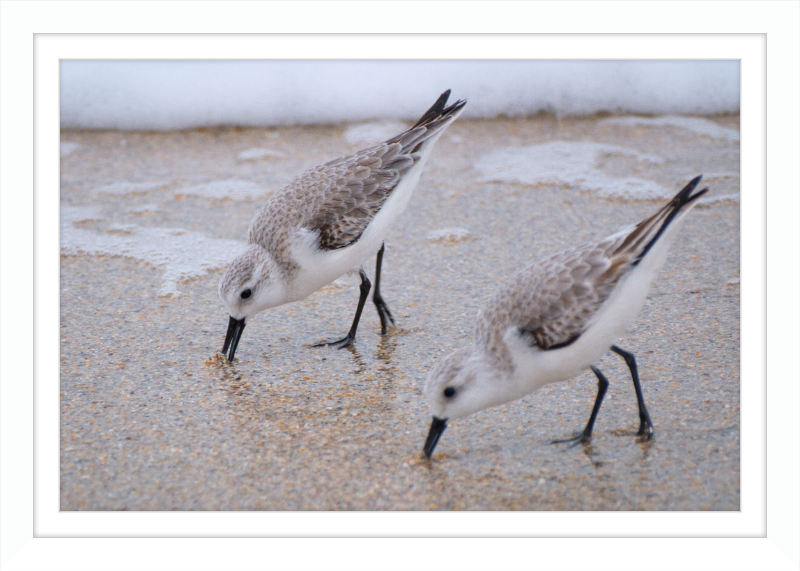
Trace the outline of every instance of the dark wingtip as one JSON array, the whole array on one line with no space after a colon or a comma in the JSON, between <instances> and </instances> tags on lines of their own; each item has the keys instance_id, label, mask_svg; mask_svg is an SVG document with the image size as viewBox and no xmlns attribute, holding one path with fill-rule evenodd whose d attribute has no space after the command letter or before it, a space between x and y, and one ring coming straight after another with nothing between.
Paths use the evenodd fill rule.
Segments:
<instances>
[{"instance_id":1,"label":"dark wingtip","mask_svg":"<svg viewBox=\"0 0 800 571\"><path fill-rule=\"evenodd\" d=\"M676 206L679 208L700 197L708 191L707 187L694 194L691 194L699 183L703 176L702 174L692 179L675 197L677 204Z\"/></svg>"},{"instance_id":2,"label":"dark wingtip","mask_svg":"<svg viewBox=\"0 0 800 571\"><path fill-rule=\"evenodd\" d=\"M414 128L427 123L441 115L443 111L450 94L450 90L449 89L442 93L433 105L427 110L416 124L411 128Z\"/></svg>"},{"instance_id":3,"label":"dark wingtip","mask_svg":"<svg viewBox=\"0 0 800 571\"><path fill-rule=\"evenodd\" d=\"M463 108L466 105L467 101L466 99L458 99L455 103L443 110L443 115L448 115Z\"/></svg>"},{"instance_id":4,"label":"dark wingtip","mask_svg":"<svg viewBox=\"0 0 800 571\"><path fill-rule=\"evenodd\" d=\"M466 104L466 100L459 100L447 108L445 106L452 90L448 89L441 94L437 100L412 128L415 128L430 122L442 116L445 116L460 109Z\"/></svg>"},{"instance_id":5,"label":"dark wingtip","mask_svg":"<svg viewBox=\"0 0 800 571\"><path fill-rule=\"evenodd\" d=\"M692 179L683 189L676 194L674 198L655 215L660 216L664 215L664 210L668 211L660 229L636 258L632 265L637 265L651 249L672 221L683 208L696 200L708 192L708 186L699 191L691 194L701 180L703 175L701 174Z\"/></svg>"}]
</instances>

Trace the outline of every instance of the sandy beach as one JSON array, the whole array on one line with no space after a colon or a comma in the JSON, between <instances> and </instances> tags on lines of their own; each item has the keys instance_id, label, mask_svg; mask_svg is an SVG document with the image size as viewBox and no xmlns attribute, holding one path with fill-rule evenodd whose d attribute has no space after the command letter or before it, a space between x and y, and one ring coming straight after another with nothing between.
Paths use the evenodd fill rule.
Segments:
<instances>
[{"instance_id":1,"label":"sandy beach","mask_svg":"<svg viewBox=\"0 0 800 571\"><path fill-rule=\"evenodd\" d=\"M229 316L217 296L217 284L227 264L244 246L250 221L265 199L302 170L362 148L405 127L392 122L318 127L223 128L160 132L63 130L61 134L61 254L60 505L62 510L740 510L740 231L738 114L676 120L598 116L574 120L541 115L522 119L459 120L440 138L406 212L387 235L381 290L399 326L384 337L371 302L365 308L355 346L341 351L310 346L346 334L358 299L358 276L344 277L302 301L265 311L249 322L232 365L215 358L223 343ZM697 174L704 174L709 196L690 214L639 317L617 344L637 356L645 398L655 427L655 440L639 443L636 399L626 365L611 353L597 365L611 381L589 446L550 444L583 428L595 399L596 380L591 372L508 404L451 423L429 463L421 455L431 417L421 392L427 372L440 358L471 340L475 315L495 287L532 261L644 219ZM375 260L364 267L372 279Z\"/></svg>"}]
</instances>

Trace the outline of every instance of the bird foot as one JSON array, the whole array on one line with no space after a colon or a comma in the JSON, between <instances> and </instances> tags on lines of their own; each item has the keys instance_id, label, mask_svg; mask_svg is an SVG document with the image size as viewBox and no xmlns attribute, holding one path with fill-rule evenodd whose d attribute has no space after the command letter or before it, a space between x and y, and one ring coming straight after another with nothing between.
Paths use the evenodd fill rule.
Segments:
<instances>
[{"instance_id":1,"label":"bird foot","mask_svg":"<svg viewBox=\"0 0 800 571\"><path fill-rule=\"evenodd\" d=\"M580 432L569 438L555 440L551 441L551 444L570 443L570 448L579 444L584 444L590 442L591 438L591 435L584 432Z\"/></svg>"},{"instance_id":2,"label":"bird foot","mask_svg":"<svg viewBox=\"0 0 800 571\"><path fill-rule=\"evenodd\" d=\"M349 334L343 338L336 341L326 342L319 343L312 346L313 348L320 347L334 347L340 349L353 345L356 337Z\"/></svg>"},{"instance_id":3,"label":"bird foot","mask_svg":"<svg viewBox=\"0 0 800 571\"><path fill-rule=\"evenodd\" d=\"M649 423L642 423L636 435L645 441L651 441L654 437L654 427Z\"/></svg>"},{"instance_id":4,"label":"bird foot","mask_svg":"<svg viewBox=\"0 0 800 571\"><path fill-rule=\"evenodd\" d=\"M392 327L396 327L395 321L388 307L382 299L378 299L374 301L375 305L378 312L381 323L381 335L386 335L390 323Z\"/></svg>"}]
</instances>

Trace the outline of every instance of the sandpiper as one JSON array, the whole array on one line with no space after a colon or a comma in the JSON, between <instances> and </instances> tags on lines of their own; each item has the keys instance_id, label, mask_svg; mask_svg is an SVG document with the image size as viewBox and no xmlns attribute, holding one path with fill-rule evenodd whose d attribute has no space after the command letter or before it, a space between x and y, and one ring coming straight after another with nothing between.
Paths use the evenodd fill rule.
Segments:
<instances>
[{"instance_id":1,"label":"sandpiper","mask_svg":"<svg viewBox=\"0 0 800 571\"><path fill-rule=\"evenodd\" d=\"M614 344L643 306L648 292L686 215L708 188L692 193L700 181L699 175L656 213L634 227L627 228L599 241L586 244L558 253L528 267L503 285L490 299L478 315L473 344L455 351L438 363L426 380L425 393L433 418L423 452L430 457L449 419L464 417L477 411L523 397L548 384L568 380L590 367L598 379L598 393L585 430L573 438L559 441L588 441L609 381L594 364L609 349L621 356L629 367L637 397L640 421L638 435L650 440L655 432L645 405L634 356Z\"/></svg>"},{"instance_id":2,"label":"sandpiper","mask_svg":"<svg viewBox=\"0 0 800 571\"><path fill-rule=\"evenodd\" d=\"M384 250L384 239L389 228L406 207L436 140L461 113L466 103L463 99L445 108L450 93L447 89L413 127L379 144L310 169L292 180L267 201L256 214L249 228L247 250L231 262L219 284L219 295L231 315L222 352L232 361L247 319L266 309L302 299L348 272L357 269L361 278L359 302L350 330L343 339L321 344L341 348L353 344L359 321L371 284L362 266L377 251L373 299L381 322L381 333L386 334L389 323L396 323L380 293L380 276Z\"/></svg>"}]
</instances>

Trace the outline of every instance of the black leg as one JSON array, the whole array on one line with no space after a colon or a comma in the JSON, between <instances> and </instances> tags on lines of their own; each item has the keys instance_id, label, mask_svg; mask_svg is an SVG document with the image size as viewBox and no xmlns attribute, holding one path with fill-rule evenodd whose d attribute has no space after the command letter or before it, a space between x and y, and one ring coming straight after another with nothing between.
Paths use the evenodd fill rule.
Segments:
<instances>
[{"instance_id":1,"label":"black leg","mask_svg":"<svg viewBox=\"0 0 800 571\"><path fill-rule=\"evenodd\" d=\"M381 334L384 335L387 333L387 326L390 321L392 326L395 326L395 322L389 310L380 293L381 267L385 246L383 243L377 255L376 266L376 278L375 288L373 294L373 301L377 309L381 323Z\"/></svg>"},{"instance_id":2,"label":"black leg","mask_svg":"<svg viewBox=\"0 0 800 571\"><path fill-rule=\"evenodd\" d=\"M590 440L594 424L600 408L601 403L608 387L609 382L605 376L596 368L592 365L591 369L598 378L598 392L590 418L583 432L571 438L553 441L553 443L569 442L584 443Z\"/></svg>"},{"instance_id":3,"label":"black leg","mask_svg":"<svg viewBox=\"0 0 800 571\"><path fill-rule=\"evenodd\" d=\"M359 323L362 311L370 290L371 284L365 272L360 268L359 273L361 278L360 291L360 296L356 313L354 317L350 331L345 337L336 341L317 344L313 347L329 346L336 347L340 349L352 345L355 340L357 328Z\"/></svg>"},{"instance_id":4,"label":"black leg","mask_svg":"<svg viewBox=\"0 0 800 571\"><path fill-rule=\"evenodd\" d=\"M654 428L648 412L645 405L638 375L637 366L633 355L627 352L615 345L612 345L611 349L623 358L628 366L631 373L637 398L640 418L640 425L637 436L645 436L646 441L652 439L654 435Z\"/></svg>"}]
</instances>

